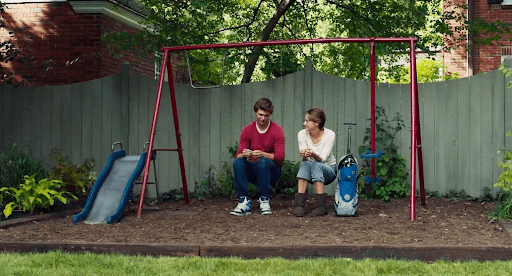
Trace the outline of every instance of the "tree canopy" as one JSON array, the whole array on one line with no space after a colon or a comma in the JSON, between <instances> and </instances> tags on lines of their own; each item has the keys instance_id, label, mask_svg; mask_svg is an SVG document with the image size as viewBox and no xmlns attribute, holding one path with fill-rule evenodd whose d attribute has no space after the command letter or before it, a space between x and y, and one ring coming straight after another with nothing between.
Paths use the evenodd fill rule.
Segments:
<instances>
[{"instance_id":1,"label":"tree canopy","mask_svg":"<svg viewBox=\"0 0 512 276\"><path fill-rule=\"evenodd\" d=\"M124 33L107 33L104 38L113 52L126 50L135 51L143 55L159 51L162 46L169 46L291 39L302 39L322 37L418 37L417 49L432 54L433 50L453 46L446 41L455 41L458 33L471 30L474 34L483 30L491 32L488 40L479 43L493 43L511 25L502 22L492 25L486 25L479 21L475 24L453 11L443 12L441 8L441 0L412 1L408 0L238 0L222 0L212 1L190 0L173 1L163 0L139 0L147 17L144 30L135 36ZM323 72L356 79L364 79L369 77L370 49L369 44L349 43L335 43L331 44L299 45L191 51L189 55L193 70L194 81L206 84L219 83L221 74L220 59L226 54L225 83L247 82L281 76L302 69L306 59L311 59L315 68ZM379 67L378 72L390 78L403 72L397 61L408 56L410 46L406 43L378 43L375 51L380 62L387 65ZM449 21L458 21L463 26L455 29L450 26Z\"/></svg>"}]
</instances>

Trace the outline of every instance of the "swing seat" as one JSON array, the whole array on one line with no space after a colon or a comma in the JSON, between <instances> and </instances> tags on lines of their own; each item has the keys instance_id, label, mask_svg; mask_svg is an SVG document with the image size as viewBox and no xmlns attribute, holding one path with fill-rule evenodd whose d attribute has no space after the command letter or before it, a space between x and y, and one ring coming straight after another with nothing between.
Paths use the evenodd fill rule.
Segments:
<instances>
[{"instance_id":1,"label":"swing seat","mask_svg":"<svg viewBox=\"0 0 512 276\"><path fill-rule=\"evenodd\" d=\"M368 183L377 183L382 181L382 179L380 177L372 178L370 176L366 176L365 178L364 176L364 181Z\"/></svg>"},{"instance_id":2,"label":"swing seat","mask_svg":"<svg viewBox=\"0 0 512 276\"><path fill-rule=\"evenodd\" d=\"M374 159L379 158L385 153L382 151L378 150L374 153L371 153L371 151L368 151L361 155L361 158L364 159Z\"/></svg>"}]
</instances>

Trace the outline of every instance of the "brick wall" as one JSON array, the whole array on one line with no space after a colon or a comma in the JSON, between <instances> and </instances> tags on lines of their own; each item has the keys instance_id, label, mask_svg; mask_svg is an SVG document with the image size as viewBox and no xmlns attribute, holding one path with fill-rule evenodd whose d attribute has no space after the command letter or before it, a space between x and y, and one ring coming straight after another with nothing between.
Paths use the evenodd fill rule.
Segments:
<instances>
[{"instance_id":1,"label":"brick wall","mask_svg":"<svg viewBox=\"0 0 512 276\"><path fill-rule=\"evenodd\" d=\"M448 72L459 72L459 76L463 77L468 76L465 72L469 71L470 75L497 69L501 62L501 46L512 46L512 42L506 41L511 35L503 37L505 38L499 42L504 45L480 46L473 46L468 60L467 53L464 48L455 49L449 52L444 52L443 55L444 62ZM512 23L512 7L498 4L488 4L486 0L473 0L473 18L480 18L488 22L492 22L498 20ZM464 0L451 0L452 2L456 2L464 4L468 2ZM468 65L473 67L469 68L468 69Z\"/></svg>"},{"instance_id":2,"label":"brick wall","mask_svg":"<svg viewBox=\"0 0 512 276\"><path fill-rule=\"evenodd\" d=\"M6 5L2 18L9 27L0 30L0 40L12 39L16 45L22 49L22 54L27 60L22 63L17 62L3 63L2 66L17 75L16 79L24 78L32 85L53 85L80 82L103 77L120 72L123 62L129 62L132 73L149 77L154 77L154 59L152 55L141 59L132 53L124 52L122 58L117 58L110 54L101 39L102 34L107 30L134 32L138 29L132 28L101 14L80 14L75 12L67 2L58 2L54 3L40 3L12 4Z\"/></svg>"},{"instance_id":3,"label":"brick wall","mask_svg":"<svg viewBox=\"0 0 512 276\"><path fill-rule=\"evenodd\" d=\"M474 73L491 71L492 70L497 69L501 62L501 45L496 45L494 46L477 46L473 48ZM487 0L476 0L474 8L474 14L475 18L480 18L488 22L492 22L496 20L512 23L512 7L498 4L487 4ZM505 40L511 37L510 35L503 37L506 38L500 41L504 46L512 46L512 43Z\"/></svg>"}]
</instances>

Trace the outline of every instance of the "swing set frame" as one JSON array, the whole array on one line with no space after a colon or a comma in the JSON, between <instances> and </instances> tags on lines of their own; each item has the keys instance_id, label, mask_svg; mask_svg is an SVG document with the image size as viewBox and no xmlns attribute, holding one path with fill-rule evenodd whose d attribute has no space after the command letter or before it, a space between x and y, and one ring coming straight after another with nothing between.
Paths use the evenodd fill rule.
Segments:
<instances>
[{"instance_id":1,"label":"swing set frame","mask_svg":"<svg viewBox=\"0 0 512 276\"><path fill-rule=\"evenodd\" d=\"M161 48L163 54L157 92L149 138L148 152L157 151L174 151L178 152L185 202L189 203L187 183L179 123L170 56L171 52L208 49L233 48L298 44L339 43L369 43L371 48L370 76L371 88L371 139L370 143L371 153L375 153L375 92L376 86L375 53L375 47L376 43L409 43L410 49L410 88L411 124L410 129L411 133L410 137L411 141L410 154L410 220L414 222L416 215L415 211L416 199L416 161L418 161L421 203L425 207L425 197L422 154L419 114L418 88L417 79L415 44L418 38L381 38L371 37L369 38L327 38L305 39L248 42L217 44L212 44L166 47ZM156 133L156 128L159 112L166 69L167 72L173 115L174 124L177 144L177 148L154 148L154 140ZM137 217L141 218L151 162L151 156L149 153L146 157L141 190L137 211ZM371 159L371 179L375 180L375 159Z\"/></svg>"}]
</instances>

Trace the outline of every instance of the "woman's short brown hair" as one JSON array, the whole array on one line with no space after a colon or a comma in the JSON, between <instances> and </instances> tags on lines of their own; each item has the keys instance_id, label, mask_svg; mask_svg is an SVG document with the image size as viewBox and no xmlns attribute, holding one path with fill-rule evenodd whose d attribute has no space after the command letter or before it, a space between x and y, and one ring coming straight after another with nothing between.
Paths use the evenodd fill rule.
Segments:
<instances>
[{"instance_id":1,"label":"woman's short brown hair","mask_svg":"<svg viewBox=\"0 0 512 276\"><path fill-rule=\"evenodd\" d=\"M323 110L319 108L314 108L312 109L311 109L306 112L309 116L309 120L313 121L319 124L319 128L322 129L323 129L326 119L326 118L325 114Z\"/></svg>"},{"instance_id":2,"label":"woman's short brown hair","mask_svg":"<svg viewBox=\"0 0 512 276\"><path fill-rule=\"evenodd\" d=\"M261 109L262 110L270 112L270 114L272 114L274 109L272 102L267 98L261 98L255 103L254 108L254 112L256 112Z\"/></svg>"}]
</instances>

